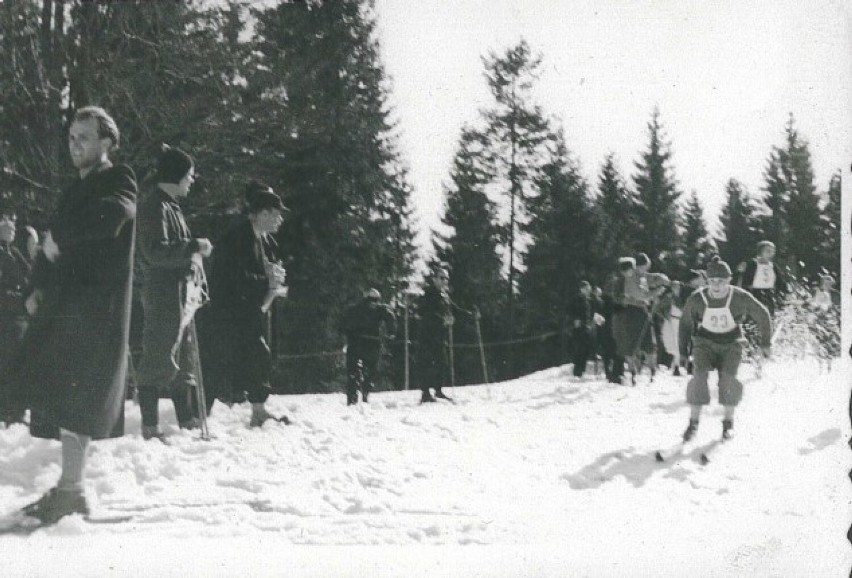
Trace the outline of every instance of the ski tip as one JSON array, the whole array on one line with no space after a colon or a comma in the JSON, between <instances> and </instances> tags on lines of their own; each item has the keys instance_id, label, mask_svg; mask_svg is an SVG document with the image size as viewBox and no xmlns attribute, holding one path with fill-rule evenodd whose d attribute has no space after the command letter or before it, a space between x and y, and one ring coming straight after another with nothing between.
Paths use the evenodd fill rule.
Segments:
<instances>
[{"instance_id":1,"label":"ski tip","mask_svg":"<svg viewBox=\"0 0 852 578\"><path fill-rule=\"evenodd\" d=\"M86 523L93 524L115 524L128 522L134 519L135 515L129 514L99 513L97 514L91 514L83 517L83 519Z\"/></svg>"}]
</instances>

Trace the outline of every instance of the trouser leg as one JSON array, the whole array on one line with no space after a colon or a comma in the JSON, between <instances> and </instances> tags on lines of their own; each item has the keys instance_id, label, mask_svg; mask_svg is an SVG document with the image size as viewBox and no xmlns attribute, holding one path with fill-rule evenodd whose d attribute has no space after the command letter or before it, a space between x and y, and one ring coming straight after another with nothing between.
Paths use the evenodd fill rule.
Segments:
<instances>
[{"instance_id":1,"label":"trouser leg","mask_svg":"<svg viewBox=\"0 0 852 578\"><path fill-rule=\"evenodd\" d=\"M740 402L743 394L743 387L741 382L737 378L737 374L742 358L742 349L739 343L736 343L725 346L719 346L720 365L719 366L719 403L724 406L736 407Z\"/></svg>"},{"instance_id":2,"label":"trouser leg","mask_svg":"<svg viewBox=\"0 0 852 578\"><path fill-rule=\"evenodd\" d=\"M147 427L156 428L159 424L159 389L152 387L139 387L138 392L138 397L142 418L142 426Z\"/></svg>"},{"instance_id":3,"label":"trouser leg","mask_svg":"<svg viewBox=\"0 0 852 578\"><path fill-rule=\"evenodd\" d=\"M693 406L698 406L710 404L709 386L708 383L710 371L714 368L714 354L711 344L703 342L694 343L693 356L694 367L692 377L687 386L687 403Z\"/></svg>"}]
</instances>

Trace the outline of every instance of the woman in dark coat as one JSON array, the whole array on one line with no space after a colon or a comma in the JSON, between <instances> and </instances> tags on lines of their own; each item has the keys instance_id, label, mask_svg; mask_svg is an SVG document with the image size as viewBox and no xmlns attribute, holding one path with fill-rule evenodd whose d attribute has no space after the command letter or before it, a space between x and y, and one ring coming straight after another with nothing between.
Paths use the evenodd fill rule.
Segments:
<instances>
[{"instance_id":1,"label":"woman in dark coat","mask_svg":"<svg viewBox=\"0 0 852 578\"><path fill-rule=\"evenodd\" d=\"M156 185L148 189L139 207L137 257L142 275L141 290L144 320L141 363L139 367L137 383L142 420L142 436L147 440L155 438L165 442L165 435L159 425L158 404L161 392L172 398L179 426L188 429L198 428L200 412L196 400L196 388L200 386L196 365L199 356L194 317L196 303L189 293L204 280L203 258L210 255L213 245L205 238L192 238L178 201L188 194L194 178L194 162L189 155L178 149L166 147L159 158L155 179Z\"/></svg>"},{"instance_id":2,"label":"woman in dark coat","mask_svg":"<svg viewBox=\"0 0 852 578\"><path fill-rule=\"evenodd\" d=\"M277 194L269 187L253 181L246 189L247 218L243 219L217 240L210 276L211 304L208 319L211 326L212 357L209 363L217 382L217 395L231 402L247 398L252 405L251 427L258 427L270 419L287 422L287 418L273 418L264 407L271 392L271 374L272 362L268 336L270 307L274 299L285 294L285 279L276 242L272 236L282 224L282 214L286 209Z\"/></svg>"},{"instance_id":3,"label":"woman in dark coat","mask_svg":"<svg viewBox=\"0 0 852 578\"><path fill-rule=\"evenodd\" d=\"M27 301L27 309L35 316L11 375L29 393L31 404L31 433L37 437L62 439L62 475L56 487L38 501L24 509L24 513L48 524L70 513L89 513L82 485L88 441L122 436L135 232L135 176L128 166L112 166L107 155L118 145L119 132L112 118L101 108L89 107L78 110L70 129L69 144L71 158L80 175L62 195L34 273L34 291Z\"/></svg>"}]
</instances>

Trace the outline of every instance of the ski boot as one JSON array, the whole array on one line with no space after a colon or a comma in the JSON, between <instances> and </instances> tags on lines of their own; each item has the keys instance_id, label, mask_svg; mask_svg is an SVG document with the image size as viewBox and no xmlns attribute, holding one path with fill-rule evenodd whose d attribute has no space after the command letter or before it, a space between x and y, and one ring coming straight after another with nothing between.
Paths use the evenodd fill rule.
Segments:
<instances>
[{"instance_id":1,"label":"ski boot","mask_svg":"<svg viewBox=\"0 0 852 578\"><path fill-rule=\"evenodd\" d=\"M171 445L166 436L159 426L146 426L142 425L142 436L143 440L148 441L154 439L158 440L165 445Z\"/></svg>"},{"instance_id":2,"label":"ski boot","mask_svg":"<svg viewBox=\"0 0 852 578\"><path fill-rule=\"evenodd\" d=\"M672 375L675 377L680 377L681 375L680 367L679 365L675 365Z\"/></svg>"},{"instance_id":3,"label":"ski boot","mask_svg":"<svg viewBox=\"0 0 852 578\"><path fill-rule=\"evenodd\" d=\"M724 419L722 422L722 440L729 440L733 437L734 433L734 425L732 419Z\"/></svg>"},{"instance_id":4,"label":"ski boot","mask_svg":"<svg viewBox=\"0 0 852 578\"><path fill-rule=\"evenodd\" d=\"M80 514L85 516L89 515L90 510L83 490L67 490L54 487L38 500L24 507L22 513L26 516L37 519L43 524L54 524L67 515Z\"/></svg>"},{"instance_id":5,"label":"ski boot","mask_svg":"<svg viewBox=\"0 0 852 578\"><path fill-rule=\"evenodd\" d=\"M450 401L452 401L450 397L443 393L441 389L437 389L434 397L437 399L442 399Z\"/></svg>"},{"instance_id":6,"label":"ski boot","mask_svg":"<svg viewBox=\"0 0 852 578\"><path fill-rule=\"evenodd\" d=\"M436 399L428 391L424 391L422 394L420 402L421 404L426 403L432 403L436 402Z\"/></svg>"},{"instance_id":7,"label":"ski boot","mask_svg":"<svg viewBox=\"0 0 852 578\"><path fill-rule=\"evenodd\" d=\"M683 440L685 443L690 441L694 436L697 430L699 424L698 420L690 419L688 426L684 432L683 436Z\"/></svg>"}]
</instances>

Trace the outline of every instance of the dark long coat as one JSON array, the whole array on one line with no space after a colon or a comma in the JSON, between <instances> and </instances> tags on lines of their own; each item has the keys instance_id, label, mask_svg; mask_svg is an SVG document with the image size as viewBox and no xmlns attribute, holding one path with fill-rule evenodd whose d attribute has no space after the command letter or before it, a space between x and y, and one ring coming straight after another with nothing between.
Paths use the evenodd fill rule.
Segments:
<instances>
[{"instance_id":1,"label":"dark long coat","mask_svg":"<svg viewBox=\"0 0 852 578\"><path fill-rule=\"evenodd\" d=\"M193 322L182 328L180 323L186 312L186 283L203 266L197 254L199 248L198 241L192 238L178 202L156 186L147 191L140 202L137 227L137 258L141 275L141 290L144 316L142 359L138 374L138 386L153 387L168 391L171 386L183 387L195 385L195 367L180 367L180 359L198 359L197 344ZM179 374L186 383L174 383Z\"/></svg>"},{"instance_id":2,"label":"dark long coat","mask_svg":"<svg viewBox=\"0 0 852 578\"><path fill-rule=\"evenodd\" d=\"M264 313L261 309L269 287L269 279L266 267L267 263L281 261L277 245L271 236L257 237L249 219L245 219L231 228L215 242L209 279L211 302L204 314L205 333L210 346L205 365L211 369L207 376L213 376L212 387L217 396L230 395L236 390L257 391L270 388L272 362L269 344L269 312Z\"/></svg>"},{"instance_id":3,"label":"dark long coat","mask_svg":"<svg viewBox=\"0 0 852 578\"><path fill-rule=\"evenodd\" d=\"M52 265L41 254L34 275L34 285L43 291L44 297L10 373L11 378L26 389L31 405L31 432L35 437L56 438L61 428L99 439L122 436L134 252L137 185L133 171L128 166L115 166L76 179L62 195L50 228L61 255Z\"/></svg>"}]
</instances>

